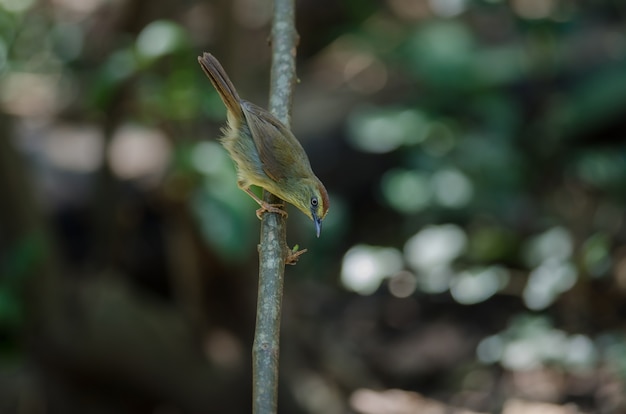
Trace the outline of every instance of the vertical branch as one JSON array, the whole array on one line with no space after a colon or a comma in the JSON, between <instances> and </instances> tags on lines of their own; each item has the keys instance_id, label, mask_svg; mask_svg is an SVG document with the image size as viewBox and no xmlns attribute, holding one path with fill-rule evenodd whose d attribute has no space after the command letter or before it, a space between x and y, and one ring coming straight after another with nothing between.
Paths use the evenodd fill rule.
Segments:
<instances>
[{"instance_id":1,"label":"vertical branch","mask_svg":"<svg viewBox=\"0 0 626 414\"><path fill-rule=\"evenodd\" d=\"M256 326L253 350L253 414L274 414L277 408L280 325L285 262L287 250L286 239L286 220L278 214L272 213L263 215L261 227L261 242L259 246L259 282ZM270 111L289 128L290 126L290 114L293 88L295 83L295 52L298 37L295 28L295 0L275 0L271 37L272 55ZM280 199L265 191L264 200L271 204L282 203Z\"/></svg>"},{"instance_id":2,"label":"vertical branch","mask_svg":"<svg viewBox=\"0 0 626 414\"><path fill-rule=\"evenodd\" d=\"M275 0L274 11L274 17L271 36L272 44L271 90L269 108L272 113L289 128L291 123L291 110L293 90L296 82L296 64L295 60L298 37L295 26L295 0Z\"/></svg>"}]
</instances>

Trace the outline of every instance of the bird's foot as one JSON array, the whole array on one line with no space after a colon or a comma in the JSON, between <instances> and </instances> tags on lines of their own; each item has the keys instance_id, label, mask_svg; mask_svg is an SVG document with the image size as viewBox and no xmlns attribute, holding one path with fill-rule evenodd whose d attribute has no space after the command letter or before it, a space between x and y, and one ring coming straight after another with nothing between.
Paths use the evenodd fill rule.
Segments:
<instances>
[{"instance_id":1,"label":"bird's foot","mask_svg":"<svg viewBox=\"0 0 626 414\"><path fill-rule=\"evenodd\" d=\"M285 264L290 265L295 265L299 259L301 255L303 255L306 251L307 253L307 249L297 250L297 245L293 250L289 250L285 261Z\"/></svg>"},{"instance_id":2,"label":"bird's foot","mask_svg":"<svg viewBox=\"0 0 626 414\"><path fill-rule=\"evenodd\" d=\"M288 217L287 212L281 208L284 205L280 204L270 204L264 201L262 201L259 203L262 207L256 210L256 215L261 221L263 214L268 212L272 213L276 213L286 218Z\"/></svg>"}]
</instances>

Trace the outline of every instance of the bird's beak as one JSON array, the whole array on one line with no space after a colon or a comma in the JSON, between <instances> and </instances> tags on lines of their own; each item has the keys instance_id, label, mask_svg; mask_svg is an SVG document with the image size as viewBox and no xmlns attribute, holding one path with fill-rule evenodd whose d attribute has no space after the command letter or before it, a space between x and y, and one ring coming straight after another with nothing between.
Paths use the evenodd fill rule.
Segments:
<instances>
[{"instance_id":1,"label":"bird's beak","mask_svg":"<svg viewBox=\"0 0 626 414\"><path fill-rule=\"evenodd\" d=\"M313 214L313 220L315 224L316 234L319 239L319 235L320 237L322 226L322 219L320 218L315 214Z\"/></svg>"}]
</instances>

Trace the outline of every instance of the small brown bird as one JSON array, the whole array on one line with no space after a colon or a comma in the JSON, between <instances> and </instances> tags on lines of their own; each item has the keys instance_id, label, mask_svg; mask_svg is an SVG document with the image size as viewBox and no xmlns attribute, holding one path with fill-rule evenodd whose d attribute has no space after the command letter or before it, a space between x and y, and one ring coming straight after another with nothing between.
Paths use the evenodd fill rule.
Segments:
<instances>
[{"instance_id":1,"label":"small brown bird","mask_svg":"<svg viewBox=\"0 0 626 414\"><path fill-rule=\"evenodd\" d=\"M219 94L227 109L227 126L223 128L221 142L236 164L238 175L238 186L252 197L262 207L256 212L259 219L264 212L273 212L287 216L285 211L258 198L250 189L252 185L261 187L295 206L313 220L318 238L321 232L322 222L329 208L329 199L326 189L312 171L309 160L302 146L289 129L268 111L252 103L240 98L233 84L216 58L207 52L197 60Z\"/></svg>"}]
</instances>

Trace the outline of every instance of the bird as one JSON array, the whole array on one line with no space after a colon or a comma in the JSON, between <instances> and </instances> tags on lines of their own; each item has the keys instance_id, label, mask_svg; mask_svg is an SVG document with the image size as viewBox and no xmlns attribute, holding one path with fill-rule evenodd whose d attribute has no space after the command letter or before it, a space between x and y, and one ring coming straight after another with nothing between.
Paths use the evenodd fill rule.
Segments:
<instances>
[{"instance_id":1,"label":"bird","mask_svg":"<svg viewBox=\"0 0 626 414\"><path fill-rule=\"evenodd\" d=\"M265 212L278 213L287 218L287 213L277 205L268 203L260 199L249 187L253 186L260 187L295 206L314 222L317 237L320 236L323 221L329 209L329 198L326 188L312 170L308 156L299 141L285 125L267 110L240 98L233 84L220 63L212 54L206 52L198 58L198 62L216 90L227 109L227 124L222 130L220 141L234 162L237 172L237 185L254 199L261 207L256 213L259 220Z\"/></svg>"}]
</instances>

